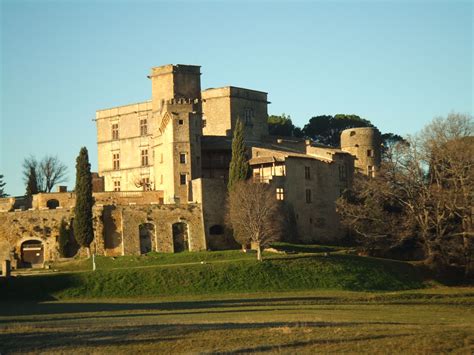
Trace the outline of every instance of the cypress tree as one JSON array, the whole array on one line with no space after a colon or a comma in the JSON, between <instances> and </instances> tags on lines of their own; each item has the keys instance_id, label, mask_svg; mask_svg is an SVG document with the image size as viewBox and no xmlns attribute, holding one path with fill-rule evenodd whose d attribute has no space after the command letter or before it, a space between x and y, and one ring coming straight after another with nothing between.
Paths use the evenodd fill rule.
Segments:
<instances>
[{"instance_id":1,"label":"cypress tree","mask_svg":"<svg viewBox=\"0 0 474 355\"><path fill-rule=\"evenodd\" d=\"M30 168L28 176L28 180L26 188L26 195L29 199L30 198L35 194L39 193L38 185L37 176L35 167L31 166L30 167Z\"/></svg>"},{"instance_id":2,"label":"cypress tree","mask_svg":"<svg viewBox=\"0 0 474 355\"><path fill-rule=\"evenodd\" d=\"M238 117L236 124L233 134L232 145L232 156L229 169L229 174L228 189L231 190L234 184L239 181L246 180L248 176L249 172L249 165L245 155L244 132L244 128L243 124Z\"/></svg>"},{"instance_id":3,"label":"cypress tree","mask_svg":"<svg viewBox=\"0 0 474 355\"><path fill-rule=\"evenodd\" d=\"M61 257L66 257L67 255L67 246L69 242L69 232L67 228L67 224L63 218L61 222L59 230L58 242L58 246L59 252Z\"/></svg>"},{"instance_id":4,"label":"cypress tree","mask_svg":"<svg viewBox=\"0 0 474 355\"><path fill-rule=\"evenodd\" d=\"M9 195L5 193L4 188L4 187L6 184L7 183L3 182L3 178L4 176L0 174L0 198L6 197Z\"/></svg>"},{"instance_id":5,"label":"cypress tree","mask_svg":"<svg viewBox=\"0 0 474 355\"><path fill-rule=\"evenodd\" d=\"M73 224L74 232L74 237L80 246L87 248L88 257L90 255L90 245L94 237L93 232L92 207L94 202L92 192L92 178L90 170L90 166L87 149L82 147L76 161L76 182L75 191L76 195L75 216Z\"/></svg>"}]
</instances>

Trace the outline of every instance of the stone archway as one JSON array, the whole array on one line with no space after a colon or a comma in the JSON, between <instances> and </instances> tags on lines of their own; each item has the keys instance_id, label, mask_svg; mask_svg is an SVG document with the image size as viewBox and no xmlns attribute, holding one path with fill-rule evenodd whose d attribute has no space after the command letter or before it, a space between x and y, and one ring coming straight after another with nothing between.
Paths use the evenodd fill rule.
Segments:
<instances>
[{"instance_id":1,"label":"stone archway","mask_svg":"<svg viewBox=\"0 0 474 355\"><path fill-rule=\"evenodd\" d=\"M151 223L144 223L139 225L139 229L140 249L140 254L145 254L152 251L152 241L155 235L155 226Z\"/></svg>"},{"instance_id":2,"label":"stone archway","mask_svg":"<svg viewBox=\"0 0 474 355\"><path fill-rule=\"evenodd\" d=\"M172 225L173 240L174 252L178 252L189 251L189 239L188 224L184 222L177 222Z\"/></svg>"},{"instance_id":3,"label":"stone archway","mask_svg":"<svg viewBox=\"0 0 474 355\"><path fill-rule=\"evenodd\" d=\"M44 246L42 242L43 241L31 239L24 241L21 245L21 265L24 267L32 267L38 265L42 265L44 261Z\"/></svg>"},{"instance_id":4,"label":"stone archway","mask_svg":"<svg viewBox=\"0 0 474 355\"><path fill-rule=\"evenodd\" d=\"M50 209L55 209L59 207L60 205L58 200L56 199L51 199L47 201L46 206Z\"/></svg>"}]
</instances>

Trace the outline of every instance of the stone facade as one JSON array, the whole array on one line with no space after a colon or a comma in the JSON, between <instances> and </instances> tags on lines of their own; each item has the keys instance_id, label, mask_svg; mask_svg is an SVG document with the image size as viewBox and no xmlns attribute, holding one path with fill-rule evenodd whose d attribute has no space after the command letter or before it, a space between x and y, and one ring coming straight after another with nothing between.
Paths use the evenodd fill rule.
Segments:
<instances>
[{"instance_id":1,"label":"stone facade","mask_svg":"<svg viewBox=\"0 0 474 355\"><path fill-rule=\"evenodd\" d=\"M320 146L304 139L272 137L268 135L267 116L267 93L259 91L229 86L201 91L200 67L189 65L166 65L151 69L151 100L97 111L96 117L98 152L98 174L94 174L94 224L95 236L92 248L95 253L109 256L138 255L152 251L163 252L177 252L185 250L223 249L237 246L231 234L225 227L226 186L231 155L231 138L237 119L241 119L245 127L244 135L254 182L270 184L275 190L275 198L286 202L295 228L294 239L304 242L333 242L344 236L335 208L335 201L351 183L355 166L370 175L374 175L380 163L380 132L370 128L355 128L343 132L341 149ZM63 219L70 225L74 217L75 194L60 188L61 192L35 195L31 201L21 198L0 199L0 258L16 260L21 264L38 264L58 258L57 240L59 224ZM83 252L76 246L69 251L70 256Z\"/></svg>"}]
</instances>

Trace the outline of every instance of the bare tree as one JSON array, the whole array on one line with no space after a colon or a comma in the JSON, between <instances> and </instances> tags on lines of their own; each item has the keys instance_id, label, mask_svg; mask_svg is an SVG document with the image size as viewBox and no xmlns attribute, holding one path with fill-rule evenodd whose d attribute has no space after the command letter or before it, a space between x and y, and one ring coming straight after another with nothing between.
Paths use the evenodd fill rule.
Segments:
<instances>
[{"instance_id":1,"label":"bare tree","mask_svg":"<svg viewBox=\"0 0 474 355\"><path fill-rule=\"evenodd\" d=\"M54 186L67 180L67 166L59 160L58 156L46 155L41 161L37 160L34 156L30 156L23 161L23 172L25 183L28 184L32 171L36 173L37 187L37 192L51 192Z\"/></svg>"},{"instance_id":2,"label":"bare tree","mask_svg":"<svg viewBox=\"0 0 474 355\"><path fill-rule=\"evenodd\" d=\"M407 138L406 142L393 147L390 159L385 161L379 179L373 181L379 185L374 189L371 185L357 186L363 190L357 192L359 199L354 202L349 199L340 202L340 210L346 224L353 227L360 235L367 231L369 225L376 231L377 224L373 222L362 224L364 220L370 221L367 216L372 217L376 216L381 207L395 203L402 209L406 219L414 221L417 235L425 249L426 262L439 268L449 265L463 265L468 275L471 256L473 229L472 225L473 173L474 146L472 116L451 114L446 118L436 118L418 134ZM381 215L386 222L386 234L392 234L395 227L390 221L394 214L390 213Z\"/></svg>"},{"instance_id":3,"label":"bare tree","mask_svg":"<svg viewBox=\"0 0 474 355\"><path fill-rule=\"evenodd\" d=\"M260 262L262 259L261 251L272 242L280 239L284 229L284 216L282 212L282 202L277 200L274 189L269 184L255 183L242 181L236 183L229 193L228 206L228 222L233 230L236 241L242 245L246 245L250 243L254 244L257 250L257 258Z\"/></svg>"}]
</instances>

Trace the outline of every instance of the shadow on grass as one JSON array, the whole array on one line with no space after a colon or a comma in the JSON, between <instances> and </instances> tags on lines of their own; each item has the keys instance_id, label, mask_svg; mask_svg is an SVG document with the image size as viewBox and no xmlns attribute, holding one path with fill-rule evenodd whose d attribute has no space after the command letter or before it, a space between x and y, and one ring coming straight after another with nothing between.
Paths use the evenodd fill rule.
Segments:
<instances>
[{"instance_id":1,"label":"shadow on grass","mask_svg":"<svg viewBox=\"0 0 474 355\"><path fill-rule=\"evenodd\" d=\"M28 332L29 330L0 334L0 349L5 352L14 351L24 352L53 351L57 348L66 348L89 347L98 351L97 347L103 346L126 345L158 343L166 341L178 341L187 338L190 334L214 331L262 330L282 327L295 328L356 327L360 325L366 325L372 323L346 322L277 322L243 323L225 322L223 323L202 323L186 324L182 323L168 324L117 326L105 327L101 324L86 324L83 329L79 325L72 328L62 327L55 330ZM279 347L287 348L315 344L322 342L345 342L375 339L395 336L395 335L375 335L371 337L363 337L345 338L292 343L275 346L263 346L236 350L240 353L247 352L275 350ZM401 334L396 336L405 336Z\"/></svg>"}]
</instances>

